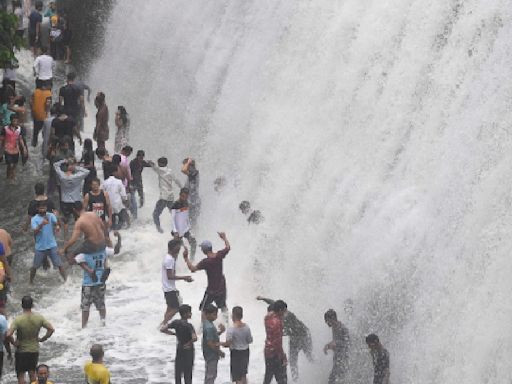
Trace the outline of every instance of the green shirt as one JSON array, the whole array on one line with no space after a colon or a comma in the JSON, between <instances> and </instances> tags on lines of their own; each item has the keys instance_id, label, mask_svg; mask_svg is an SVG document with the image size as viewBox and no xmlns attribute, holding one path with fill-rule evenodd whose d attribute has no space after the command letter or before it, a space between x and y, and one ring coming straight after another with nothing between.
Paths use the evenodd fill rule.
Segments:
<instances>
[{"instance_id":1,"label":"green shirt","mask_svg":"<svg viewBox=\"0 0 512 384\"><path fill-rule=\"evenodd\" d=\"M4 126L4 127L10 124L10 119L11 115L15 114L16 112L13 111L8 108L8 104L6 103L5 103L0 106L0 114L2 117L2 126Z\"/></svg>"},{"instance_id":2,"label":"green shirt","mask_svg":"<svg viewBox=\"0 0 512 384\"><path fill-rule=\"evenodd\" d=\"M39 352L39 343L38 338L40 329L43 327L51 327L50 323L41 315L36 313L25 313L15 318L11 325L10 330L16 331L16 339L19 344L17 348L17 352Z\"/></svg>"},{"instance_id":3,"label":"green shirt","mask_svg":"<svg viewBox=\"0 0 512 384\"><path fill-rule=\"evenodd\" d=\"M209 347L208 342L209 341L219 342L219 336L216 328L214 323L206 319L203 323L203 340L202 344L204 360L208 361L213 360L219 360L219 354L218 350Z\"/></svg>"}]
</instances>

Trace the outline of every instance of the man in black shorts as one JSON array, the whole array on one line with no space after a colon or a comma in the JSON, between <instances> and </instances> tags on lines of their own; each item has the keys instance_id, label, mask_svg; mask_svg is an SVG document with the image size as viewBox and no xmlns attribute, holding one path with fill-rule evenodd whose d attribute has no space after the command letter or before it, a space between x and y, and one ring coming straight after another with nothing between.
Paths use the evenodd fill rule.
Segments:
<instances>
[{"instance_id":1,"label":"man in black shorts","mask_svg":"<svg viewBox=\"0 0 512 384\"><path fill-rule=\"evenodd\" d=\"M202 301L200 305L200 309L203 313L204 320L204 308L209 304L215 302L216 306L222 310L224 321L227 325L229 317L226 301L227 294L225 277L223 273L223 260L230 250L230 245L224 232L219 232L218 234L225 244L225 249L215 252L212 251L212 243L209 241L203 241L199 247L207 257L202 260L195 266L188 258L188 254L184 256L185 261L191 272L195 272L199 270L205 270L207 274L208 283L206 291Z\"/></svg>"},{"instance_id":2,"label":"man in black shorts","mask_svg":"<svg viewBox=\"0 0 512 384\"><path fill-rule=\"evenodd\" d=\"M176 276L176 259L179 253L182 244L182 240L174 239L168 242L168 252L164 258L162 265L162 286L167 307L165 312L163 321L161 324L161 331L167 328L168 323L178 311L180 306L179 299L179 293L176 288L175 280L183 280L187 282L191 282L194 280L189 276ZM186 246L183 253L184 258L188 258L188 251Z\"/></svg>"},{"instance_id":3,"label":"man in black shorts","mask_svg":"<svg viewBox=\"0 0 512 384\"><path fill-rule=\"evenodd\" d=\"M70 72L67 76L67 84L59 89L59 102L64 113L69 116L79 125L81 117L85 112L84 93L82 89L76 84L75 85L76 73ZM79 126L79 130L82 130L81 127Z\"/></svg>"},{"instance_id":4,"label":"man in black shorts","mask_svg":"<svg viewBox=\"0 0 512 384\"><path fill-rule=\"evenodd\" d=\"M39 355L39 343L48 340L54 332L54 328L42 315L32 312L33 300L29 295L22 298L22 305L23 313L14 319L6 336L7 340L16 346L15 361L15 367L19 384L25 384L25 373L28 372L30 378L30 382L36 382L36 377L35 373ZM39 338L39 332L41 328L45 328L48 332L41 338ZM16 331L16 342L13 336Z\"/></svg>"},{"instance_id":5,"label":"man in black shorts","mask_svg":"<svg viewBox=\"0 0 512 384\"><path fill-rule=\"evenodd\" d=\"M197 340L197 336L194 327L188 321L192 316L192 309L189 305L186 304L179 306L180 320L173 320L171 323L161 330L164 333L171 335L175 335L177 339L176 347L175 370L175 384L181 384L181 379L183 376L185 384L192 384L192 379L194 360L194 344ZM174 332L169 330L174 328Z\"/></svg>"},{"instance_id":6,"label":"man in black shorts","mask_svg":"<svg viewBox=\"0 0 512 384\"><path fill-rule=\"evenodd\" d=\"M28 39L29 45L33 50L34 56L36 55L37 47L40 46L41 25L43 20L42 14L43 7L43 3L41 0L37 0L35 4L35 9L31 12L29 16Z\"/></svg>"}]
</instances>

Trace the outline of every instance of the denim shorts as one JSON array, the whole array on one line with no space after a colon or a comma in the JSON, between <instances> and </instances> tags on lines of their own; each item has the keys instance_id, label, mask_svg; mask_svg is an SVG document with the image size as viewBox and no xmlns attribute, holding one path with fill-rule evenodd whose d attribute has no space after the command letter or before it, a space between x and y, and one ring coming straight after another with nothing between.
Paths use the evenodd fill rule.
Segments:
<instances>
[{"instance_id":1,"label":"denim shorts","mask_svg":"<svg viewBox=\"0 0 512 384\"><path fill-rule=\"evenodd\" d=\"M36 270L42 266L44 258L46 257L50 257L52 263L54 268L58 268L58 267L62 266L62 261L60 257L57 252L57 247L55 247L50 249L39 251L40 250L35 250L35 254L33 262L33 266Z\"/></svg>"}]
</instances>

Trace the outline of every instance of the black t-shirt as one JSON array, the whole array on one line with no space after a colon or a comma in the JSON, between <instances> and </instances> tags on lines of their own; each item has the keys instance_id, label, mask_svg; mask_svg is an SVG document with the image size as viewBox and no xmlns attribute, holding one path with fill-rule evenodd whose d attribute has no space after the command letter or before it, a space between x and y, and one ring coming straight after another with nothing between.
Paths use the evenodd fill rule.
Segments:
<instances>
[{"instance_id":1,"label":"black t-shirt","mask_svg":"<svg viewBox=\"0 0 512 384\"><path fill-rule=\"evenodd\" d=\"M99 195L95 195L91 192L89 192L89 200L87 208L86 206L87 211L93 212L103 221L105 221L108 207L107 205L106 198L103 191L100 190Z\"/></svg>"},{"instance_id":2,"label":"black t-shirt","mask_svg":"<svg viewBox=\"0 0 512 384\"><path fill-rule=\"evenodd\" d=\"M60 139L64 136L66 135L73 139L73 128L74 128L76 124L74 120L70 117L68 115L65 119L61 119L58 117L52 120L52 126L55 130L55 135Z\"/></svg>"},{"instance_id":3,"label":"black t-shirt","mask_svg":"<svg viewBox=\"0 0 512 384\"><path fill-rule=\"evenodd\" d=\"M35 10L34 10L30 13L29 18L29 32L35 34L36 32L36 27L37 23L41 23L43 20L41 13Z\"/></svg>"},{"instance_id":4,"label":"black t-shirt","mask_svg":"<svg viewBox=\"0 0 512 384\"><path fill-rule=\"evenodd\" d=\"M389 357L389 352L384 348L382 347L376 351L372 351L372 356L374 368L374 379L373 384L383 384L390 366Z\"/></svg>"},{"instance_id":5,"label":"black t-shirt","mask_svg":"<svg viewBox=\"0 0 512 384\"><path fill-rule=\"evenodd\" d=\"M104 180L106 180L114 173L118 170L118 166L113 164L111 161L109 161L103 160L102 163L103 174L104 176Z\"/></svg>"},{"instance_id":6,"label":"black t-shirt","mask_svg":"<svg viewBox=\"0 0 512 384\"><path fill-rule=\"evenodd\" d=\"M41 200L32 200L29 204L27 211L28 215L34 217L37 213L37 209L38 205ZM47 205L47 212L52 212L56 209L53 203L50 199L42 200L42 201L46 201Z\"/></svg>"},{"instance_id":7,"label":"black t-shirt","mask_svg":"<svg viewBox=\"0 0 512 384\"><path fill-rule=\"evenodd\" d=\"M84 150L82 156L81 162L82 162L84 166L88 167L90 166L94 166L95 155L94 151L90 150Z\"/></svg>"},{"instance_id":8,"label":"black t-shirt","mask_svg":"<svg viewBox=\"0 0 512 384\"><path fill-rule=\"evenodd\" d=\"M84 95L80 87L74 84L68 84L65 86L61 87L59 93L59 97L62 97L64 100L64 112L69 115L76 117L80 114L80 96Z\"/></svg>"},{"instance_id":9,"label":"black t-shirt","mask_svg":"<svg viewBox=\"0 0 512 384\"><path fill-rule=\"evenodd\" d=\"M192 337L195 332L193 325L182 319L172 321L170 325L169 324L169 329L174 329L175 331L178 342L177 345L177 349L185 349L183 346L192 341ZM193 342L191 348L185 348L188 349L193 349Z\"/></svg>"},{"instance_id":10,"label":"black t-shirt","mask_svg":"<svg viewBox=\"0 0 512 384\"><path fill-rule=\"evenodd\" d=\"M146 167L150 167L149 163L144 160L142 161L137 160L139 159L132 159L130 163L130 167L132 178L132 184L137 186L142 185L142 176L143 168Z\"/></svg>"}]
</instances>

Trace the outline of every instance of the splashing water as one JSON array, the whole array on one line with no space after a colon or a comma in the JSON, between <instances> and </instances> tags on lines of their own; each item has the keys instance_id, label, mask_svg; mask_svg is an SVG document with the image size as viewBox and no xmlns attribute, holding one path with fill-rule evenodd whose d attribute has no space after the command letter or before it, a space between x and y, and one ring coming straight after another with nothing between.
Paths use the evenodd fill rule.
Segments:
<instances>
[{"instance_id":1,"label":"splashing water","mask_svg":"<svg viewBox=\"0 0 512 384\"><path fill-rule=\"evenodd\" d=\"M512 246L509 171L512 142L509 131L512 23L509 3L502 1L346 1L146 1L124 0L117 3L107 32L105 51L91 70L91 84L105 92L112 112L116 105L125 105L132 118L132 146L146 150L148 159L166 155L177 174L183 157L195 156L201 175L202 207L198 239L214 238L216 230L225 230L232 241L232 252L225 261L229 306L240 304L247 308L246 319L255 334L249 378L252 382L262 380L263 305L254 302L256 294L285 299L293 311L311 327L318 359L313 365L301 360L301 383L326 381L331 360L319 352L330 337L322 313L331 306L350 327L354 345L363 345L363 334L376 331L391 353L393 383L503 383L511 380L508 358L512 352L507 329L512 313L509 250ZM92 317L91 329L79 333L78 280L58 289L52 309L68 340L68 353L52 362L81 365L92 340L107 342L107 360L113 371L136 382L164 383L172 379L174 341L155 331L165 308L159 282L160 264L169 235L158 235L148 223L128 232L124 255L115 263L108 302L108 326L99 330ZM205 286L204 276L197 273L194 284L178 284L185 301L197 308ZM238 211L238 202L246 199L263 212L265 224L248 226ZM143 172L149 197L141 215L148 219L157 196L155 180L150 170ZM371 376L368 354L360 353L358 366ZM228 184L219 194L213 191L213 181L222 175ZM198 343L195 377L199 381L204 370ZM220 383L229 380L228 361L219 366ZM350 318L342 309L349 298L355 303Z\"/></svg>"}]
</instances>

